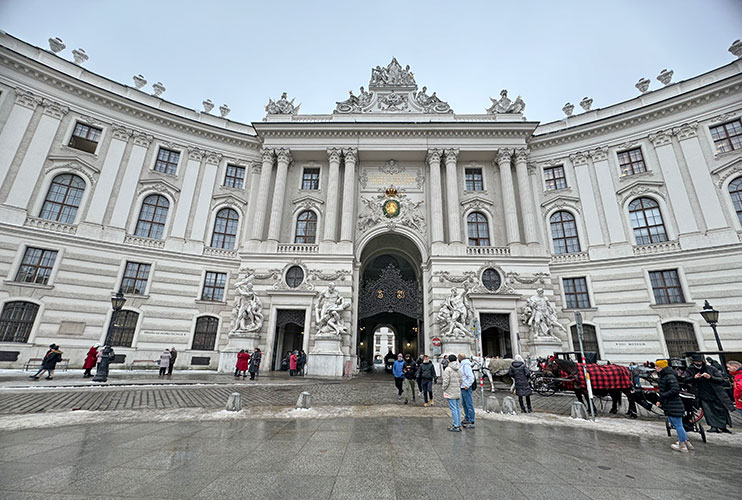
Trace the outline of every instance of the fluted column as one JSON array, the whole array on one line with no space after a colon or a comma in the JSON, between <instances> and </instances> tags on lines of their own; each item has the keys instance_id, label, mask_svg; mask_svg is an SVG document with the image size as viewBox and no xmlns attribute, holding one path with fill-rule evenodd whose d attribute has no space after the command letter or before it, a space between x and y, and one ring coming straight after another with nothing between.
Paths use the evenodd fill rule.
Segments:
<instances>
[{"instance_id":1,"label":"fluted column","mask_svg":"<svg viewBox=\"0 0 742 500\"><path fill-rule=\"evenodd\" d=\"M250 236L250 241L261 241L263 237L265 218L273 167L274 149L264 149L261 151L262 157L262 163L259 186L255 203L253 222L251 229Z\"/></svg>"},{"instance_id":2,"label":"fluted column","mask_svg":"<svg viewBox=\"0 0 742 500\"><path fill-rule=\"evenodd\" d=\"M431 228L431 235L433 243L444 241L443 230L443 220L442 197L440 167L440 160L443 153L441 149L429 149L427 156L427 162L430 168L430 186Z\"/></svg>"},{"instance_id":3,"label":"fluted column","mask_svg":"<svg viewBox=\"0 0 742 500\"><path fill-rule=\"evenodd\" d=\"M537 224L535 217L534 207L533 194L530 188L527 163L528 159L528 149L523 148L516 150L515 155L516 173L521 201L521 206L523 215L525 239L525 243L539 243Z\"/></svg>"},{"instance_id":4,"label":"fluted column","mask_svg":"<svg viewBox=\"0 0 742 500\"><path fill-rule=\"evenodd\" d=\"M446 177L448 217L448 239L449 243L458 242L462 242L460 222L459 205L459 194L457 176L457 159L460 149L454 148L444 150L446 170Z\"/></svg>"},{"instance_id":5,"label":"fluted column","mask_svg":"<svg viewBox=\"0 0 742 500\"><path fill-rule=\"evenodd\" d=\"M357 150L353 148L343 150L344 160L344 171L343 194L342 204L345 215L342 219L341 232L341 241L348 242L352 241L355 218L355 169L357 158Z\"/></svg>"},{"instance_id":6,"label":"fluted column","mask_svg":"<svg viewBox=\"0 0 742 500\"><path fill-rule=\"evenodd\" d=\"M336 241L336 228L338 199L339 177L339 170L341 150L337 148L330 148L327 150L329 163L329 171L327 187L327 194L325 202L325 220L323 237L323 241Z\"/></svg>"},{"instance_id":7,"label":"fluted column","mask_svg":"<svg viewBox=\"0 0 742 500\"><path fill-rule=\"evenodd\" d=\"M290 150L286 148L281 148L276 151L277 161L277 171L274 186L273 197L268 234L268 240L279 241L286 188L286 184L288 167L292 160Z\"/></svg>"},{"instance_id":8,"label":"fluted column","mask_svg":"<svg viewBox=\"0 0 742 500\"><path fill-rule=\"evenodd\" d=\"M511 158L513 153L512 149L503 148L498 151L497 156L497 161L499 168L506 230L507 242L508 244L520 242L519 228L518 225L517 210L513 186L511 167Z\"/></svg>"}]
</instances>

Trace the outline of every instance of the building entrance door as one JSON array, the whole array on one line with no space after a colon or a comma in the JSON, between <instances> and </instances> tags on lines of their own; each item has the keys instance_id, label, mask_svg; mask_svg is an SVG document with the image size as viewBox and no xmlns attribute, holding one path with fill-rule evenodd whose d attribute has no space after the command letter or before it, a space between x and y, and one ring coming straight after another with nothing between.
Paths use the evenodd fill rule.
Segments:
<instances>
[{"instance_id":1,"label":"building entrance door","mask_svg":"<svg viewBox=\"0 0 742 500\"><path fill-rule=\"evenodd\" d=\"M509 318L509 314L500 314L480 313L480 323L482 334L482 348L484 356L494 357L498 356L502 358L512 358L513 352L511 342Z\"/></svg>"},{"instance_id":2,"label":"building entrance door","mask_svg":"<svg viewBox=\"0 0 742 500\"><path fill-rule=\"evenodd\" d=\"M305 310L294 310L278 309L277 314L275 340L273 348L273 355L271 365L271 370L280 370L281 366L281 361L286 355L288 351L297 351L303 349L304 341L304 336Z\"/></svg>"}]
</instances>

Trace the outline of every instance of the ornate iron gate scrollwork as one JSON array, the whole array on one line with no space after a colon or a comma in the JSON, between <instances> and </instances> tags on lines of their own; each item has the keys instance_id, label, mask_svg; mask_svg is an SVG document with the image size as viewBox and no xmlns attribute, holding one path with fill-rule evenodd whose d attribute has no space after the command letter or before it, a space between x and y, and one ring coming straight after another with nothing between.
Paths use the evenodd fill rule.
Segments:
<instances>
[{"instance_id":1,"label":"ornate iron gate scrollwork","mask_svg":"<svg viewBox=\"0 0 742 500\"><path fill-rule=\"evenodd\" d=\"M509 314L504 314L480 313L480 325L482 332L492 327L496 327L506 332L510 332Z\"/></svg>"},{"instance_id":2,"label":"ornate iron gate scrollwork","mask_svg":"<svg viewBox=\"0 0 742 500\"><path fill-rule=\"evenodd\" d=\"M422 318L422 294L417 280L404 280L399 269L391 263L383 269L378 279L364 282L361 288L359 296L359 320L381 313L399 313L415 319Z\"/></svg>"}]
</instances>

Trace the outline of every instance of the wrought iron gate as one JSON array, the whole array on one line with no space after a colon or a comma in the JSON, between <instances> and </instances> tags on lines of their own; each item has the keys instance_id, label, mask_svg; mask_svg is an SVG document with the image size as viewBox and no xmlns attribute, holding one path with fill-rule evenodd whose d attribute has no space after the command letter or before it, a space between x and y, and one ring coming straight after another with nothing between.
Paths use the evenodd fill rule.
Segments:
<instances>
[{"instance_id":1,"label":"wrought iron gate","mask_svg":"<svg viewBox=\"0 0 742 500\"><path fill-rule=\"evenodd\" d=\"M399 313L414 319L420 319L422 315L422 294L419 284L416 280L405 280L397 267L391 263L383 269L378 279L364 282L361 286L359 297L359 320L383 313Z\"/></svg>"}]
</instances>

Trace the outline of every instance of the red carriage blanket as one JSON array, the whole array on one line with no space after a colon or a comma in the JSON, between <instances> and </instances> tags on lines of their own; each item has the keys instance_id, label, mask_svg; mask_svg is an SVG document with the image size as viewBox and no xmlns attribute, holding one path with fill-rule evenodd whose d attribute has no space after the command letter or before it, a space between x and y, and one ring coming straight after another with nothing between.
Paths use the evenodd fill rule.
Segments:
<instances>
[{"instance_id":1,"label":"red carriage blanket","mask_svg":"<svg viewBox=\"0 0 742 500\"><path fill-rule=\"evenodd\" d=\"M587 370L590 376L591 382L593 389L622 389L631 387L631 377L628 368L618 365L608 365L586 364ZM585 377L582 363L577 363L578 368L575 386L580 387L586 387Z\"/></svg>"}]
</instances>

